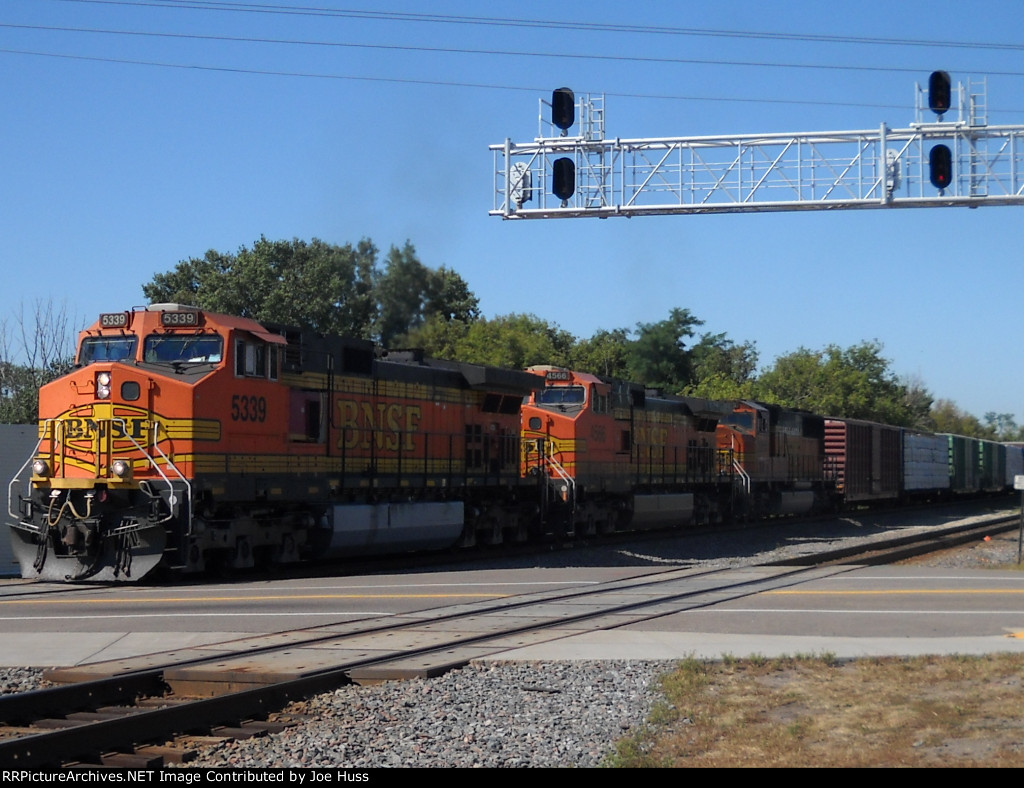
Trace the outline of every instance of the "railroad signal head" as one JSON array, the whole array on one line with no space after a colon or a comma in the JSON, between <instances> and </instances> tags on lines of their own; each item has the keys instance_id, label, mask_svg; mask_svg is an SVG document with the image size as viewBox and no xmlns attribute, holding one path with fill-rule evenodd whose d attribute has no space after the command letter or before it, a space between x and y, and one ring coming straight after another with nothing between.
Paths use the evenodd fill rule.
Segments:
<instances>
[{"instance_id":1,"label":"railroad signal head","mask_svg":"<svg viewBox=\"0 0 1024 788\"><path fill-rule=\"evenodd\" d=\"M928 100L930 109L941 117L951 106L951 82L950 75L944 71L933 71L929 77Z\"/></svg>"},{"instance_id":2,"label":"railroad signal head","mask_svg":"<svg viewBox=\"0 0 1024 788\"><path fill-rule=\"evenodd\" d=\"M575 122L575 100L573 91L565 86L552 91L552 123L565 133Z\"/></svg>"},{"instance_id":3,"label":"railroad signal head","mask_svg":"<svg viewBox=\"0 0 1024 788\"><path fill-rule=\"evenodd\" d=\"M931 148L929 155L930 182L938 189L943 190L949 186L952 180L952 158L950 148L942 143Z\"/></svg>"},{"instance_id":4,"label":"railroad signal head","mask_svg":"<svg viewBox=\"0 0 1024 788\"><path fill-rule=\"evenodd\" d=\"M573 195L575 191L576 170L573 160L567 157L562 157L553 161L553 186L552 191L555 196L564 202L569 200Z\"/></svg>"}]
</instances>

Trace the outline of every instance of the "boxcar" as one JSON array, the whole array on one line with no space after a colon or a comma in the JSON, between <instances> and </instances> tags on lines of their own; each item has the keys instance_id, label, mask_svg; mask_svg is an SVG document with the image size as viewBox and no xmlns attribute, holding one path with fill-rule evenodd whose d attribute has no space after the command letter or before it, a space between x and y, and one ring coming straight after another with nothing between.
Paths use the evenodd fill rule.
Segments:
<instances>
[{"instance_id":1,"label":"boxcar","mask_svg":"<svg viewBox=\"0 0 1024 788\"><path fill-rule=\"evenodd\" d=\"M827 459L836 468L838 489L846 503L856 503L898 499L901 491L902 453L901 428L860 420L828 418L825 422L825 450Z\"/></svg>"},{"instance_id":2,"label":"boxcar","mask_svg":"<svg viewBox=\"0 0 1024 788\"><path fill-rule=\"evenodd\" d=\"M1000 490L1004 487L1006 459L1006 450L1003 445L995 441L982 439L978 443L978 480L979 490L985 492L995 492Z\"/></svg>"},{"instance_id":3,"label":"boxcar","mask_svg":"<svg viewBox=\"0 0 1024 788\"><path fill-rule=\"evenodd\" d=\"M1005 464L1004 487L1009 490L1014 489L1015 477L1018 475L1024 475L1024 444L1012 442L1003 444L1005 449Z\"/></svg>"},{"instance_id":4,"label":"boxcar","mask_svg":"<svg viewBox=\"0 0 1024 788\"><path fill-rule=\"evenodd\" d=\"M928 497L948 494L950 490L950 474L949 445L947 436L903 430L903 489L906 496L913 498Z\"/></svg>"},{"instance_id":5,"label":"boxcar","mask_svg":"<svg viewBox=\"0 0 1024 788\"><path fill-rule=\"evenodd\" d=\"M948 447L951 484L951 492L958 495L975 493L980 489L977 457L979 451L977 438L948 434L946 436Z\"/></svg>"}]
</instances>

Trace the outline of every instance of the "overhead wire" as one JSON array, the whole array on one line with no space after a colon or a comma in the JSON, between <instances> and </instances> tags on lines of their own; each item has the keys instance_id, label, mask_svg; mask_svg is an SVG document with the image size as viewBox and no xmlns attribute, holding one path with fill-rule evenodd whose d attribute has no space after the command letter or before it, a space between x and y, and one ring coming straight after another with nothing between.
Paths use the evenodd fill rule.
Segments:
<instances>
[{"instance_id":1,"label":"overhead wire","mask_svg":"<svg viewBox=\"0 0 1024 788\"><path fill-rule=\"evenodd\" d=\"M836 64L781 62L762 60L747 60L667 57L642 55L624 55L451 47L396 44L365 43L206 34L77 27L49 25L36 25L0 22L0 28L110 35L146 37L237 43L248 43L333 48L370 49L392 51L539 58L556 58L570 60L587 60L675 65L703 65L816 70L920 73L920 68L855 64ZM1024 71L997 71L985 70L986 75L1024 76Z\"/></svg>"},{"instance_id":2,"label":"overhead wire","mask_svg":"<svg viewBox=\"0 0 1024 788\"><path fill-rule=\"evenodd\" d=\"M624 33L721 36L837 43L945 46L948 42L807 34L768 33L620 24L515 19L316 7L210 0L93 0L55 0L67 3L315 16L376 19L394 22L399 21L533 27ZM443 54L586 60L675 65L696 65L814 70L918 73L919 68L779 62L760 60L711 59L554 52L329 41L81 27L0 23L0 28L222 42L341 48ZM365 81L387 83L537 92L547 88L450 80L323 73L159 61L9 48L0 48L0 53L177 69L300 78ZM659 93L600 91L610 97L733 103L813 105L902 109L902 105L837 100L702 96ZM971 47L1024 49L1024 45L974 43ZM1024 71L985 71L985 75L1024 76Z\"/></svg>"},{"instance_id":3,"label":"overhead wire","mask_svg":"<svg viewBox=\"0 0 1024 788\"><path fill-rule=\"evenodd\" d=\"M966 42L958 40L932 40L843 35L709 29L615 23L601 23L576 20L540 20L390 11L374 11L362 9L337 9L312 6L287 6L276 4L241 2L229 2L223 0L104 0L57 0L63 2L148 7L174 8L184 10L204 10L308 16L324 16L402 21L594 31L601 32L720 37L829 43L862 44L877 46L916 46L1023 51L1024 44L992 42Z\"/></svg>"}]
</instances>

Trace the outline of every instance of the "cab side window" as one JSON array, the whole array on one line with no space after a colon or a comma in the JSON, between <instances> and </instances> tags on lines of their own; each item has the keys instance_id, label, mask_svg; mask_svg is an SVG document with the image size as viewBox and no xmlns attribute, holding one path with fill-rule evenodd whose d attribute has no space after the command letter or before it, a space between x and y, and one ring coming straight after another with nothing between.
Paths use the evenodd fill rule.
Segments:
<instances>
[{"instance_id":1,"label":"cab side window","mask_svg":"<svg viewBox=\"0 0 1024 788\"><path fill-rule=\"evenodd\" d=\"M237 339L235 345L235 371L237 377L250 377L278 379L278 362L279 354L276 346L272 347L262 342L241 339Z\"/></svg>"}]
</instances>

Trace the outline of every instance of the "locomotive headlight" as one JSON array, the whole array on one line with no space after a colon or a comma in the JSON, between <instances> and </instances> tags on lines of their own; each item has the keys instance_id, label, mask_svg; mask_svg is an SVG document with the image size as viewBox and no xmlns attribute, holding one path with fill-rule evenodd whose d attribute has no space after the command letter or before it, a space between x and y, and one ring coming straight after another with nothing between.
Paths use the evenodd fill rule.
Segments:
<instances>
[{"instance_id":1,"label":"locomotive headlight","mask_svg":"<svg viewBox=\"0 0 1024 788\"><path fill-rule=\"evenodd\" d=\"M35 476L49 476L50 474L49 464L45 460L37 459L32 462L32 471Z\"/></svg>"},{"instance_id":2,"label":"locomotive headlight","mask_svg":"<svg viewBox=\"0 0 1024 788\"><path fill-rule=\"evenodd\" d=\"M111 374L108 372L99 372L96 376L96 395L98 399L109 399L111 395Z\"/></svg>"},{"instance_id":3,"label":"locomotive headlight","mask_svg":"<svg viewBox=\"0 0 1024 788\"><path fill-rule=\"evenodd\" d=\"M129 475L131 468L128 462L121 459L112 461L110 468L113 474L119 478L125 478Z\"/></svg>"}]
</instances>

